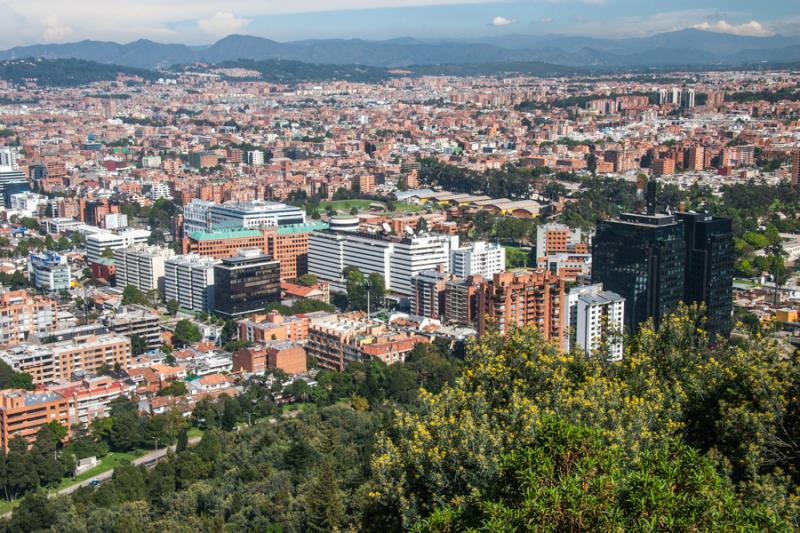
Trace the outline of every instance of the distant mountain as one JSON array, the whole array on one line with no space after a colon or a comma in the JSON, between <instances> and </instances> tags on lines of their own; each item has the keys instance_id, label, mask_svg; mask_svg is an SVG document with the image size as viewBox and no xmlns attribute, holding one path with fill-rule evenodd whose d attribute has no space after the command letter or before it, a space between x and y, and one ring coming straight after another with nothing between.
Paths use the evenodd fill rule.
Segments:
<instances>
[{"instance_id":1,"label":"distant mountain","mask_svg":"<svg viewBox=\"0 0 800 533\"><path fill-rule=\"evenodd\" d=\"M147 80L157 79L158 74L154 71L125 66L107 64L79 59L33 59L29 58L0 61L0 78L18 84L34 78L40 86L73 87L87 85L94 82L115 80L119 75L137 76Z\"/></svg>"},{"instance_id":2,"label":"distant mountain","mask_svg":"<svg viewBox=\"0 0 800 533\"><path fill-rule=\"evenodd\" d=\"M688 29L642 38L612 39L557 35L512 35L454 40L425 40L402 38L379 41L348 39L304 40L284 43L254 36L230 35L208 46L188 46L180 44L161 44L145 39L126 44L96 41L17 47L0 52L0 60L31 57L50 58L74 58L139 68L156 69L199 62L215 64L227 61L245 60L260 61L275 59L334 65L362 65L376 67L407 67L413 65L441 65L539 62L577 67L610 67L736 65L747 63L800 61L800 37L775 36L771 37L738 36L692 29Z\"/></svg>"}]
</instances>

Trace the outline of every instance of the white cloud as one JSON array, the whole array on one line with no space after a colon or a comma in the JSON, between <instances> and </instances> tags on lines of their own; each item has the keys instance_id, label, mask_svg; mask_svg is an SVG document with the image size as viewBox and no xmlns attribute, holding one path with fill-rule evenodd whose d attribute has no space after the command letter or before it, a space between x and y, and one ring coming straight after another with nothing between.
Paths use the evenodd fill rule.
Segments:
<instances>
[{"instance_id":1,"label":"white cloud","mask_svg":"<svg viewBox=\"0 0 800 533\"><path fill-rule=\"evenodd\" d=\"M509 19L502 16L495 16L491 21L490 25L497 27L506 26L514 23L516 21L513 19Z\"/></svg>"},{"instance_id":2,"label":"white cloud","mask_svg":"<svg viewBox=\"0 0 800 533\"><path fill-rule=\"evenodd\" d=\"M215 37L223 37L235 33L250 23L249 19L237 18L234 14L227 12L216 12L214 15L208 18L197 20L197 26L202 32Z\"/></svg>"},{"instance_id":3,"label":"white cloud","mask_svg":"<svg viewBox=\"0 0 800 533\"><path fill-rule=\"evenodd\" d=\"M705 22L693 25L692 28L721 33L725 33L746 36L770 36L775 33L759 22L754 20L744 23L736 25L723 20L720 20L715 23Z\"/></svg>"}]
</instances>

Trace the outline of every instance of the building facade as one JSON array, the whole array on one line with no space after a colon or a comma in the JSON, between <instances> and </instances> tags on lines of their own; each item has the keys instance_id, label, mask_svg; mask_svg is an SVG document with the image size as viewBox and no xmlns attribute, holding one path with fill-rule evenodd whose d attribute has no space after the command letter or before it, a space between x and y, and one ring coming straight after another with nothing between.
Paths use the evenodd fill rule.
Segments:
<instances>
[{"instance_id":1,"label":"building facade","mask_svg":"<svg viewBox=\"0 0 800 533\"><path fill-rule=\"evenodd\" d=\"M210 257L204 257L194 254L174 256L165 261L164 289L166 301L176 300L180 307L191 311L211 313L214 308L214 266L220 262Z\"/></svg>"},{"instance_id":2,"label":"building facade","mask_svg":"<svg viewBox=\"0 0 800 533\"><path fill-rule=\"evenodd\" d=\"M26 341L30 336L45 337L52 331L56 329L58 316L56 302L46 297L29 295L25 290L10 291L0 291L0 345L12 345Z\"/></svg>"},{"instance_id":3,"label":"building facade","mask_svg":"<svg viewBox=\"0 0 800 533\"><path fill-rule=\"evenodd\" d=\"M240 317L262 311L269 303L280 300L280 267L279 263L264 255L257 249L239 250L237 257L223 259L220 263L214 266L214 308L216 312L227 318L233 318Z\"/></svg>"}]
</instances>

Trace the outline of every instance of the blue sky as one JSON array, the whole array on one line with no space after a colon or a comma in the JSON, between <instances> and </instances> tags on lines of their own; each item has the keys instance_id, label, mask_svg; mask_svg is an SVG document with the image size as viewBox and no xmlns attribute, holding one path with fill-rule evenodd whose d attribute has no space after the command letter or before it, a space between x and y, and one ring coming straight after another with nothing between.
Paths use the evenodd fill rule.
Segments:
<instances>
[{"instance_id":1,"label":"blue sky","mask_svg":"<svg viewBox=\"0 0 800 533\"><path fill-rule=\"evenodd\" d=\"M0 10L6 19L0 32L0 47L37 43L98 39L126 42L140 38L192 44L209 43L230 33L246 33L282 41L315 38L354 38L381 39L408 36L420 38L459 38L508 34L538 34L557 33L611 37L641 36L691 27L748 35L800 34L800 0L663 0L659 2L644 0L463 0L105 0L0 0Z\"/></svg>"}]
</instances>

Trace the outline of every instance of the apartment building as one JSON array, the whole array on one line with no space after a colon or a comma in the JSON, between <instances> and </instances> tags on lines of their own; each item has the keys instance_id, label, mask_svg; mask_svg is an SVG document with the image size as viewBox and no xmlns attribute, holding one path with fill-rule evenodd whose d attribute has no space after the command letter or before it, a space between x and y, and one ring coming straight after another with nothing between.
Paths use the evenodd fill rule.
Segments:
<instances>
[{"instance_id":1,"label":"apartment building","mask_svg":"<svg viewBox=\"0 0 800 533\"><path fill-rule=\"evenodd\" d=\"M446 322L463 325L473 325L477 324L479 309L478 294L482 285L486 280L481 276L471 276L464 279L452 279L446 282L445 287L445 309L444 318Z\"/></svg>"},{"instance_id":2,"label":"apartment building","mask_svg":"<svg viewBox=\"0 0 800 533\"><path fill-rule=\"evenodd\" d=\"M316 358L319 366L332 370L342 371L348 362L365 362L376 358L387 364L392 364L405 361L406 356L419 342L428 342L428 338L406 332L395 332L388 329L384 324L366 318L364 313L351 313L340 315L334 315L325 320L314 322L309 327L309 336L306 350L309 356Z\"/></svg>"},{"instance_id":3,"label":"apartment building","mask_svg":"<svg viewBox=\"0 0 800 533\"><path fill-rule=\"evenodd\" d=\"M555 254L571 252L588 253L588 247L581 249L581 229L571 229L568 225L557 223L548 223L537 227L536 252L537 258Z\"/></svg>"},{"instance_id":4,"label":"apartment building","mask_svg":"<svg viewBox=\"0 0 800 533\"><path fill-rule=\"evenodd\" d=\"M479 292L479 306L480 314L478 318L479 334L484 334L489 327L495 327L500 333L506 333L513 327L533 326L541 332L545 340L553 340L561 344L563 333L562 312L565 302L564 281L551 272L540 269L530 271L521 270L496 274L491 280L484 283Z\"/></svg>"},{"instance_id":5,"label":"apartment building","mask_svg":"<svg viewBox=\"0 0 800 533\"><path fill-rule=\"evenodd\" d=\"M33 440L36 434L43 426L56 422L65 426L70 427L70 414L69 401L59 394L52 392L36 392L14 389L0 390L0 445L4 451L8 450L10 441L16 437L22 437L29 441Z\"/></svg>"},{"instance_id":6,"label":"apartment building","mask_svg":"<svg viewBox=\"0 0 800 533\"><path fill-rule=\"evenodd\" d=\"M72 379L73 375L96 374L102 367L126 369L132 360L130 338L113 333L107 334L76 336L67 340L46 344L18 344L0 352L0 357L16 371L31 374L34 384L43 384L55 381Z\"/></svg>"},{"instance_id":7,"label":"apartment building","mask_svg":"<svg viewBox=\"0 0 800 533\"><path fill-rule=\"evenodd\" d=\"M506 267L505 254L505 248L497 243L490 243L479 241L466 246L452 249L450 257L450 271L455 277L465 278L474 275L479 275L490 279L494 274L505 271Z\"/></svg>"},{"instance_id":8,"label":"apartment building","mask_svg":"<svg viewBox=\"0 0 800 533\"><path fill-rule=\"evenodd\" d=\"M165 272L165 262L176 255L171 249L163 247L139 244L124 248L116 249L114 254L116 273L116 282L118 287L124 287L132 285L144 292L159 290L163 287Z\"/></svg>"},{"instance_id":9,"label":"apartment building","mask_svg":"<svg viewBox=\"0 0 800 533\"><path fill-rule=\"evenodd\" d=\"M273 340L306 341L308 334L309 318L304 316L283 316L276 311L265 314L257 314L237 322L239 333L239 339L246 342L263 343Z\"/></svg>"},{"instance_id":10,"label":"apartment building","mask_svg":"<svg viewBox=\"0 0 800 533\"><path fill-rule=\"evenodd\" d=\"M214 267L220 262L215 259L194 254L176 256L166 260L165 264L164 288L166 301L176 300L182 308L193 311L211 313L214 308Z\"/></svg>"},{"instance_id":11,"label":"apartment building","mask_svg":"<svg viewBox=\"0 0 800 533\"><path fill-rule=\"evenodd\" d=\"M0 290L0 345L11 345L23 342L31 336L42 337L57 328L57 304L54 300L41 296L31 296L24 290Z\"/></svg>"},{"instance_id":12,"label":"apartment building","mask_svg":"<svg viewBox=\"0 0 800 533\"><path fill-rule=\"evenodd\" d=\"M48 387L47 391L58 394L68 400L69 410L69 425L79 424L86 426L96 419L106 417L110 415L111 402L117 398L130 394L133 389L133 385L127 385L108 376L100 376L92 378L86 378L79 381L56 384Z\"/></svg>"},{"instance_id":13,"label":"apartment building","mask_svg":"<svg viewBox=\"0 0 800 533\"><path fill-rule=\"evenodd\" d=\"M453 278L450 274L439 271L424 271L417 274L412 278L413 292L411 300L411 310L412 314L419 316L436 319L442 319L445 312L445 293L447 283Z\"/></svg>"},{"instance_id":14,"label":"apartment building","mask_svg":"<svg viewBox=\"0 0 800 533\"><path fill-rule=\"evenodd\" d=\"M574 287L568 292L564 323L567 330L563 338L563 349L568 352L575 346L586 355L591 355L602 345L606 347L610 360L620 360L623 354L624 298L613 292L603 290L602 284L593 284L588 286Z\"/></svg>"},{"instance_id":15,"label":"apartment building","mask_svg":"<svg viewBox=\"0 0 800 533\"><path fill-rule=\"evenodd\" d=\"M135 335L144 340L145 346L149 349L154 349L161 346L161 328L158 313L148 308L137 305L122 306L112 315L104 318L103 323L110 331L130 338Z\"/></svg>"}]
</instances>

